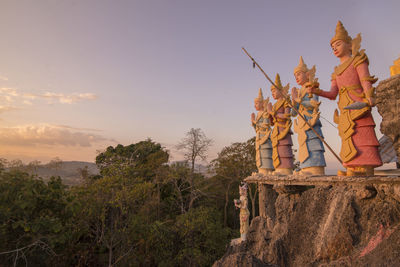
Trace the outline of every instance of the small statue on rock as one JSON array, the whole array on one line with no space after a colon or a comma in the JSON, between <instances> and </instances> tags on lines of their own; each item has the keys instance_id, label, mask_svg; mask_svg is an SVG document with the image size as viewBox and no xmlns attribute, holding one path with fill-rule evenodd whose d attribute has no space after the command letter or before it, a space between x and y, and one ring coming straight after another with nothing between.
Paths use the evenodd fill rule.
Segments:
<instances>
[{"instance_id":1,"label":"small statue on rock","mask_svg":"<svg viewBox=\"0 0 400 267\"><path fill-rule=\"evenodd\" d=\"M323 136L321 129L322 125L319 119L320 115L319 108L318 95L305 92L309 86L319 87L319 85L315 76L316 69L315 65L310 69L308 69L301 56L299 64L294 70L294 75L298 85L302 86L300 89L292 88L292 104L322 138ZM304 175L324 175L325 173L324 168L326 164L324 156L324 147L321 140L300 116L298 116L298 120L294 120L294 131L298 134L299 154L299 158L301 171L298 173ZM294 111L292 115L296 116L297 115Z\"/></svg>"},{"instance_id":2,"label":"small statue on rock","mask_svg":"<svg viewBox=\"0 0 400 267\"><path fill-rule=\"evenodd\" d=\"M256 132L256 139L255 143L256 151L256 163L258 170L259 174L271 174L274 168L272 158L272 145L270 136L271 134L271 125L266 108L269 102L269 98L263 99L261 88L260 87L258 97L254 101L255 110L259 111L256 116L253 112L251 115L251 122Z\"/></svg>"},{"instance_id":3,"label":"small statue on rock","mask_svg":"<svg viewBox=\"0 0 400 267\"><path fill-rule=\"evenodd\" d=\"M360 50L361 36L359 33L356 38L352 39L348 34L342 23L339 21L336 27L336 32L330 43L334 54L340 61L340 65L335 68L331 78L331 87L330 91L324 91L313 85L306 90L310 93L314 93L320 96L335 100L339 93L339 99L338 106L340 114L336 109L334 115L334 122L338 125L339 133L342 143L340 156L347 171L338 171L338 175L343 176L351 176L358 175L369 176L374 174L374 168L383 165L378 151L379 145L375 132L375 124L371 112L372 107L375 106L375 88L371 85L378 80L370 75L368 66L369 62L368 58L364 51Z\"/></svg>"},{"instance_id":4,"label":"small statue on rock","mask_svg":"<svg viewBox=\"0 0 400 267\"><path fill-rule=\"evenodd\" d=\"M271 86L272 97L277 101L274 105L268 102L267 109L268 115L274 126L271 136L273 151L273 165L276 170L272 173L275 175L288 175L292 174L294 165L293 163L292 140L291 136L292 134L291 127L292 123L291 120L291 111L290 104L287 99L287 95L289 87L289 83L284 87L282 86L279 74L277 74L276 77L275 84L278 88Z\"/></svg>"},{"instance_id":5,"label":"small statue on rock","mask_svg":"<svg viewBox=\"0 0 400 267\"><path fill-rule=\"evenodd\" d=\"M249 228L249 219L250 213L248 209L248 204L247 193L248 187L247 183L243 182L241 183L243 184L239 185L239 189L240 199L234 199L234 203L235 207L240 209L240 227L241 241L245 241L247 237L247 235Z\"/></svg>"}]
</instances>

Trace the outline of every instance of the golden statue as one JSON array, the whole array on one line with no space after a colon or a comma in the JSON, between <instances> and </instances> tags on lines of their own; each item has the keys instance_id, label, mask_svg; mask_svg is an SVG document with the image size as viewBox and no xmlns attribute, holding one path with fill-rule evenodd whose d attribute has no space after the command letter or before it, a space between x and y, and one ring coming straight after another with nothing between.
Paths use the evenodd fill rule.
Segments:
<instances>
[{"instance_id":1,"label":"golden statue","mask_svg":"<svg viewBox=\"0 0 400 267\"><path fill-rule=\"evenodd\" d=\"M393 76L399 74L400 74L400 56L398 59L394 61L394 65L390 67L390 72L392 77Z\"/></svg>"},{"instance_id":2,"label":"golden statue","mask_svg":"<svg viewBox=\"0 0 400 267\"><path fill-rule=\"evenodd\" d=\"M323 138L322 130L321 129L322 125L319 119L320 115L319 108L318 95L308 94L306 88L313 83L317 83L315 76L316 69L315 65L309 70L302 57L300 57L299 65L294 70L294 74L297 84L301 86L301 89L292 88L292 104L310 125L309 125L298 115L298 119L294 120L294 130L298 136L300 169L302 170L298 174L311 175L325 175L324 167L326 166L324 155L325 150L322 142L317 135L313 131L311 127ZM293 115L296 116L296 112L292 111Z\"/></svg>"},{"instance_id":3,"label":"golden statue","mask_svg":"<svg viewBox=\"0 0 400 267\"><path fill-rule=\"evenodd\" d=\"M292 132L290 128L292 124L291 119L291 112L290 103L287 101L286 96L289 88L289 84L284 87L282 86L279 74L277 74L276 77L275 84L278 88L271 86L272 97L277 101L273 106L270 102L267 106L268 115L274 126L271 136L273 151L272 157L275 170L272 174L281 175L287 175L292 174L293 168L292 137L291 139Z\"/></svg>"},{"instance_id":4,"label":"golden statue","mask_svg":"<svg viewBox=\"0 0 400 267\"><path fill-rule=\"evenodd\" d=\"M260 87L258 97L254 101L255 110L259 111L256 116L253 112L251 115L251 119L252 125L256 132L256 144L255 142L256 150L256 163L259 173L264 174L270 174L274 170L272 159L272 145L270 136L271 134L271 123L266 112L266 107L269 102L269 98L264 100L261 89Z\"/></svg>"}]
</instances>

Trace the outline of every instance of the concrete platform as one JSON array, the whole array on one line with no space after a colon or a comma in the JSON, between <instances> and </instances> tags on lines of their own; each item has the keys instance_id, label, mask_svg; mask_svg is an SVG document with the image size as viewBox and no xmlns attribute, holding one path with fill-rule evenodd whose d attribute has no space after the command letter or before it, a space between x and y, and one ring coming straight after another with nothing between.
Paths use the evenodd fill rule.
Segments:
<instances>
[{"instance_id":1,"label":"concrete platform","mask_svg":"<svg viewBox=\"0 0 400 267\"><path fill-rule=\"evenodd\" d=\"M284 176L270 175L254 174L248 177L244 180L248 183L266 184L273 185L336 185L370 185L377 184L396 185L400 184L400 176L396 174L384 176L377 176L379 175L365 177L357 176L346 177L344 176L334 176L330 175L322 176L308 176L292 175Z\"/></svg>"}]
</instances>

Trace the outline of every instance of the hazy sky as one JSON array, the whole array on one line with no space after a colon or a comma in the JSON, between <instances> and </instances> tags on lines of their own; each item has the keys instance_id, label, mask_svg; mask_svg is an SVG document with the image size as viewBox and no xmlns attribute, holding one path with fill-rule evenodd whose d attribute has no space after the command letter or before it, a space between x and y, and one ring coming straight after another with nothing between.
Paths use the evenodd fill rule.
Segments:
<instances>
[{"instance_id":1,"label":"hazy sky","mask_svg":"<svg viewBox=\"0 0 400 267\"><path fill-rule=\"evenodd\" d=\"M252 69L251 62L241 50L243 45L263 67L272 79L279 72L283 83L296 86L292 71L302 55L309 68L316 63L321 88L328 89L330 85L330 75L338 61L331 52L329 42L333 35L337 21L341 20L351 36L362 33L362 45L370 59L370 71L382 81L390 76L389 67L400 54L400 33L398 29L400 1L305 1L173 0L144 1L58 0L12 1L0 0L0 7L0 142L0 158L47 161L57 156L64 160L94 161L96 151L118 143L126 145L150 138L171 150L173 159L181 159L173 147L190 128L201 128L214 142L209 159L214 158L220 149L234 142L247 140L254 135L250 122L250 113L254 111L253 100L262 86L264 96L270 96L270 86L258 69ZM335 128L322 119L324 133L328 142L339 153L340 141ZM330 121L337 102L322 99L321 109L323 117ZM375 111L378 138L380 120L379 114ZM327 152L328 164L334 164L335 159Z\"/></svg>"}]
</instances>

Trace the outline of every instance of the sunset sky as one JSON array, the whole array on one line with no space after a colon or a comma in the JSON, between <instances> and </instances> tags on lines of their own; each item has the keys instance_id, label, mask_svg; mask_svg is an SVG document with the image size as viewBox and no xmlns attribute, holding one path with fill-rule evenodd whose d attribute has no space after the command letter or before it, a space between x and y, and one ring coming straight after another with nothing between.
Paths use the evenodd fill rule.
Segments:
<instances>
[{"instance_id":1,"label":"sunset sky","mask_svg":"<svg viewBox=\"0 0 400 267\"><path fill-rule=\"evenodd\" d=\"M400 56L399 1L301 1L177 0L130 0L47 0L23 1L1 0L0 8L0 157L11 159L19 158L26 162L36 159L46 162L55 157L65 160L94 161L97 151L119 143L126 145L150 138L169 149L173 160L181 159L181 155L173 148L190 128L200 128L215 142L209 153L209 160L216 157L218 151L233 142L244 141L255 135L250 123L250 114L254 111L253 100L261 87L265 96L270 96L270 85L258 70L252 68L250 60L240 49L244 46L272 78L280 72L283 84L290 83L291 87L296 86L293 71L302 55L309 68L316 63L321 89L329 89L332 69L340 61L332 54L329 42L333 35L337 21L341 20L351 36L362 33L362 45L370 59L370 72L382 81L390 76L389 66ZM341 145L337 130L322 118L324 133L329 144L338 152ZM322 98L321 115L331 122L336 103ZM379 139L380 115L375 111L376 130ZM338 165L328 151L327 160L330 166Z\"/></svg>"}]
</instances>

